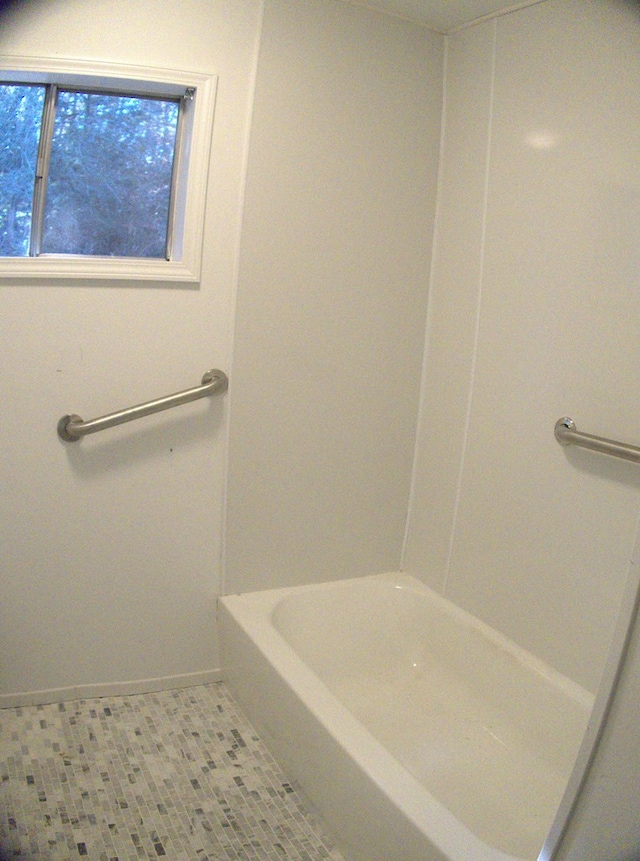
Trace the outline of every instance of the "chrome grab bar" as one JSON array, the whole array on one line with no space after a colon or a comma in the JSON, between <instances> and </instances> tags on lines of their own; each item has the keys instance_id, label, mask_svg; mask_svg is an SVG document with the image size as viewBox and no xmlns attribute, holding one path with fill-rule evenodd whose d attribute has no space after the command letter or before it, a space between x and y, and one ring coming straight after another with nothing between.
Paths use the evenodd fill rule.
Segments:
<instances>
[{"instance_id":1,"label":"chrome grab bar","mask_svg":"<svg viewBox=\"0 0 640 861\"><path fill-rule=\"evenodd\" d=\"M573 420L568 417L562 417L556 422L554 431L557 441L564 445L576 445L588 449L631 461L640 464L640 448L617 441L585 433L578 431Z\"/></svg>"},{"instance_id":2,"label":"chrome grab bar","mask_svg":"<svg viewBox=\"0 0 640 861\"><path fill-rule=\"evenodd\" d=\"M208 396L224 394L228 387L228 377L222 370L214 369L203 374L201 385L119 411L86 421L76 414L66 415L59 420L57 427L58 434L61 439L68 442L73 442L88 434L94 433L136 419L199 399Z\"/></svg>"}]
</instances>

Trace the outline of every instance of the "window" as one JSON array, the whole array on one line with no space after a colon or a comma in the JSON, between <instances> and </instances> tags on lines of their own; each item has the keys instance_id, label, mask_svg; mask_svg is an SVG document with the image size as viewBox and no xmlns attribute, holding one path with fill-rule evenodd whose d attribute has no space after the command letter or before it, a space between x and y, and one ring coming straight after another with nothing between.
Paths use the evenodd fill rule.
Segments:
<instances>
[{"instance_id":1,"label":"window","mask_svg":"<svg viewBox=\"0 0 640 861\"><path fill-rule=\"evenodd\" d=\"M35 256L48 253L106 256L168 258L172 226L170 216L173 172L181 99L165 99L58 88L54 85L0 84L0 256Z\"/></svg>"},{"instance_id":2,"label":"window","mask_svg":"<svg viewBox=\"0 0 640 861\"><path fill-rule=\"evenodd\" d=\"M43 61L4 68L6 60L0 65L0 277L37 277L129 278L145 280L196 281L199 277L205 195L215 78L109 66L101 67Z\"/></svg>"}]
</instances>

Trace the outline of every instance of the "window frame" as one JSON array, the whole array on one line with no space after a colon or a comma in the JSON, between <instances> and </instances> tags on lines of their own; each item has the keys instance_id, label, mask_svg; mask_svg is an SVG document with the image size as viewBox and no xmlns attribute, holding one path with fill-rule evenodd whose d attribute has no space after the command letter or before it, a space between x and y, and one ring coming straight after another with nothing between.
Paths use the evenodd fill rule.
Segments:
<instances>
[{"instance_id":1,"label":"window frame","mask_svg":"<svg viewBox=\"0 0 640 861\"><path fill-rule=\"evenodd\" d=\"M183 127L180 141L176 148L177 167L174 173L177 185L174 195L172 242L170 252L170 259L47 254L34 257L0 257L0 283L21 279L36 281L56 279L77 280L113 280L196 283L200 281L207 184L217 81L217 76L198 73L137 66L45 58L29 58L5 56L0 58L0 78L3 82L53 84L80 89L97 88L137 95L164 97L183 97L186 91L193 91L193 97L184 101Z\"/></svg>"}]
</instances>

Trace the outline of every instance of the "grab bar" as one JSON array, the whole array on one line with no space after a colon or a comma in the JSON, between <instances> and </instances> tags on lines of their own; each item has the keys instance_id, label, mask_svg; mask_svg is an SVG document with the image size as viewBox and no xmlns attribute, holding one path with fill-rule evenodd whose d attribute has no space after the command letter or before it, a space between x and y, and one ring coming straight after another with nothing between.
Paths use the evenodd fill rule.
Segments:
<instances>
[{"instance_id":1,"label":"grab bar","mask_svg":"<svg viewBox=\"0 0 640 861\"><path fill-rule=\"evenodd\" d=\"M588 449L631 461L640 464L640 448L617 441L585 433L578 431L573 420L568 417L562 417L556 422L554 430L555 436L559 443L566 445L576 445Z\"/></svg>"},{"instance_id":2,"label":"grab bar","mask_svg":"<svg viewBox=\"0 0 640 861\"><path fill-rule=\"evenodd\" d=\"M63 416L58 422L57 431L60 438L65 441L72 442L79 440L82 436L104 430L117 425L177 406L208 396L224 394L228 387L228 376L222 371L214 368L203 375L201 385L87 421L75 414Z\"/></svg>"}]
</instances>

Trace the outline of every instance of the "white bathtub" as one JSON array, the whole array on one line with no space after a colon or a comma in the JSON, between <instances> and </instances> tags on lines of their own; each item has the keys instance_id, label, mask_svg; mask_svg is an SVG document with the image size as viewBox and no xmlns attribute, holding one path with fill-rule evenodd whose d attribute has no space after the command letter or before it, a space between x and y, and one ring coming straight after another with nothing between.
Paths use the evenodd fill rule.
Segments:
<instances>
[{"instance_id":1,"label":"white bathtub","mask_svg":"<svg viewBox=\"0 0 640 861\"><path fill-rule=\"evenodd\" d=\"M513 643L407 575L395 573L343 581L224 597L219 603L225 679L271 750L314 806L349 861L507 861L536 859L551 825L579 749L593 703L593 696Z\"/></svg>"}]
</instances>

